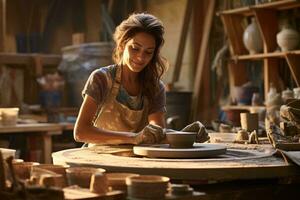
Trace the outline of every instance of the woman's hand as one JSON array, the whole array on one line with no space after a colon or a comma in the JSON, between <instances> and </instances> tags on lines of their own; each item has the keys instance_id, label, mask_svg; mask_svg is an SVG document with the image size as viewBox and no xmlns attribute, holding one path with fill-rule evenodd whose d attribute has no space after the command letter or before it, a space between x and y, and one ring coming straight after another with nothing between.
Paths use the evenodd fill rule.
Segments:
<instances>
[{"instance_id":1,"label":"woman's hand","mask_svg":"<svg viewBox=\"0 0 300 200\"><path fill-rule=\"evenodd\" d=\"M135 139L136 144L155 144L159 143L163 140L164 140L166 135L164 129L157 125L149 124L143 130L139 132Z\"/></svg>"}]
</instances>

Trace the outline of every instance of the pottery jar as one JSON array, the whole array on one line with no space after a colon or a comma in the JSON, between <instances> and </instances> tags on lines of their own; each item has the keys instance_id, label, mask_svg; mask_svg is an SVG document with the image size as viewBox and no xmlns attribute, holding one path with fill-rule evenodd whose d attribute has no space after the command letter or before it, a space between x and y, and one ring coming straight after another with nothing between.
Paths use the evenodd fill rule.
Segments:
<instances>
[{"instance_id":1,"label":"pottery jar","mask_svg":"<svg viewBox=\"0 0 300 200\"><path fill-rule=\"evenodd\" d=\"M249 52L250 54L254 54L262 52L263 46L263 41L258 27L256 21L254 17L252 19L251 17L251 22L246 28L243 34L243 42L246 48Z\"/></svg>"},{"instance_id":2,"label":"pottery jar","mask_svg":"<svg viewBox=\"0 0 300 200\"><path fill-rule=\"evenodd\" d=\"M299 99L300 99L300 87L296 88L293 89L294 97L294 98Z\"/></svg>"},{"instance_id":3,"label":"pottery jar","mask_svg":"<svg viewBox=\"0 0 300 200\"><path fill-rule=\"evenodd\" d=\"M299 34L298 32L290 27L290 25L286 24L285 24L280 32L276 35L277 43L281 49L283 51L287 51L296 49L299 43L299 38L300 40Z\"/></svg>"},{"instance_id":4,"label":"pottery jar","mask_svg":"<svg viewBox=\"0 0 300 200\"><path fill-rule=\"evenodd\" d=\"M287 99L293 99L294 98L294 94L293 91L287 88L286 90L282 91L282 92L281 96L283 101L286 102Z\"/></svg>"}]
</instances>

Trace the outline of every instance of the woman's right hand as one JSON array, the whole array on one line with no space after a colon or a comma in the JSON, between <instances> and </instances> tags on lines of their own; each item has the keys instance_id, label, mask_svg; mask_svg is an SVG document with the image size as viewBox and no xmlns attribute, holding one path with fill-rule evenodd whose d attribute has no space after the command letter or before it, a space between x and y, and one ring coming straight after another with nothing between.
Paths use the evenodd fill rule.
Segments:
<instances>
[{"instance_id":1,"label":"woman's right hand","mask_svg":"<svg viewBox=\"0 0 300 200\"><path fill-rule=\"evenodd\" d=\"M138 144L157 144L164 140L166 135L164 129L157 125L149 124L143 130L139 132L135 138L135 143Z\"/></svg>"}]
</instances>

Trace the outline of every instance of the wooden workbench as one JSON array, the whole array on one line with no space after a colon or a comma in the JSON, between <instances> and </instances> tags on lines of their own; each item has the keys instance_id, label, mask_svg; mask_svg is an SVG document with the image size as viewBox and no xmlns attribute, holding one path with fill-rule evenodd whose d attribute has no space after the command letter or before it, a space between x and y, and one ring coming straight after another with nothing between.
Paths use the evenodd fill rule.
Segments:
<instances>
[{"instance_id":1,"label":"wooden workbench","mask_svg":"<svg viewBox=\"0 0 300 200\"><path fill-rule=\"evenodd\" d=\"M40 135L42 139L42 143L43 157L45 163L51 163L52 143L52 136L55 135L62 134L63 128L63 126L59 124L51 123L37 123L35 124L19 124L11 126L4 126L0 125L0 134L13 134L18 133L27 134L29 135L36 134Z\"/></svg>"},{"instance_id":2,"label":"wooden workbench","mask_svg":"<svg viewBox=\"0 0 300 200\"><path fill-rule=\"evenodd\" d=\"M236 143L237 148L242 148L238 150L234 149L230 150L232 155L237 150L240 155L245 155L245 157L226 157L211 159L163 159L155 158L131 157L130 152L122 148L120 150L112 148L106 148L98 150L87 148L70 149L58 152L52 154L54 164L63 164L100 167L112 172L127 172L143 174L154 174L167 176L173 179L194 181L196 180L215 181L238 180L256 179L277 178L283 178L295 176L299 176L300 174L299 166L287 163L280 157L274 156L274 150L269 144L257 149L243 149L242 145Z\"/></svg>"}]
</instances>

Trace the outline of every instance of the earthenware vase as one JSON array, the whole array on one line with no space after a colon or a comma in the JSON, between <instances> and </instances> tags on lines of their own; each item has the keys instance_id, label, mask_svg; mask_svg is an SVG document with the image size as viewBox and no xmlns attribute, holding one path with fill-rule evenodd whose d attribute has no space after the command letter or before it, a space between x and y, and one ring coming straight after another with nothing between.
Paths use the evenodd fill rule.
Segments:
<instances>
[{"instance_id":1,"label":"earthenware vase","mask_svg":"<svg viewBox=\"0 0 300 200\"><path fill-rule=\"evenodd\" d=\"M294 98L299 99L300 99L300 87L296 88L293 89L294 97Z\"/></svg>"},{"instance_id":2,"label":"earthenware vase","mask_svg":"<svg viewBox=\"0 0 300 200\"><path fill-rule=\"evenodd\" d=\"M277 40L277 44L278 44L282 51L288 51L296 49L298 47L299 41L300 40L299 33L295 30L286 22L287 23L283 24L282 29L276 36Z\"/></svg>"},{"instance_id":3,"label":"earthenware vase","mask_svg":"<svg viewBox=\"0 0 300 200\"><path fill-rule=\"evenodd\" d=\"M251 23L248 25L243 34L243 42L246 48L249 52L251 54L256 54L262 52L263 46L263 42L258 26L254 17L252 18L251 19Z\"/></svg>"}]
</instances>

